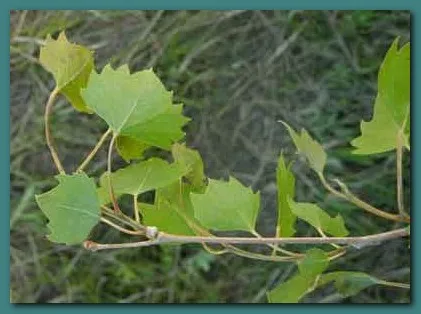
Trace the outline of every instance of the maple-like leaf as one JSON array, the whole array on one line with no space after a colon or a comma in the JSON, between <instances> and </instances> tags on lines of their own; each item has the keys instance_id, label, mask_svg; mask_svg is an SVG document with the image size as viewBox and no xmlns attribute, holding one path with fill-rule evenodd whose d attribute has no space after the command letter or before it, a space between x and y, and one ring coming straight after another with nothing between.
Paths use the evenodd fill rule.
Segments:
<instances>
[{"instance_id":1,"label":"maple-like leaf","mask_svg":"<svg viewBox=\"0 0 421 314\"><path fill-rule=\"evenodd\" d=\"M56 40L48 36L43 47L40 50L40 55L39 60L43 67L53 74L56 84L56 89L65 96L75 109L82 112L92 113L81 96L81 89L86 87L90 74L94 66L93 59L93 52L83 46L71 43L68 41L64 32L61 32Z\"/></svg>"},{"instance_id":2,"label":"maple-like leaf","mask_svg":"<svg viewBox=\"0 0 421 314\"><path fill-rule=\"evenodd\" d=\"M58 175L56 177L59 182L58 186L47 192L36 196L36 201L49 220L48 227L51 232L48 236L49 241L68 244L73 244L82 243L88 236L91 230L100 221L100 206L94 181L83 173L71 175Z\"/></svg>"},{"instance_id":3,"label":"maple-like leaf","mask_svg":"<svg viewBox=\"0 0 421 314\"><path fill-rule=\"evenodd\" d=\"M193 206L195 217L204 227L215 230L242 230L252 232L255 230L255 226L260 205L260 193L254 193L251 189L244 186L235 178L231 177L228 182L210 179L206 191L202 194L191 194L191 199Z\"/></svg>"},{"instance_id":4,"label":"maple-like leaf","mask_svg":"<svg viewBox=\"0 0 421 314\"><path fill-rule=\"evenodd\" d=\"M82 95L89 107L93 109L110 127L115 135L121 135L151 146L155 146L165 149L170 150L172 143L182 139L185 134L180 128L190 120L182 115L182 105L173 105L171 92L167 91L159 79L152 70L141 71L130 74L128 66L122 66L115 70L109 64L103 68L101 73L92 72L87 88L82 91Z\"/></svg>"}]
</instances>

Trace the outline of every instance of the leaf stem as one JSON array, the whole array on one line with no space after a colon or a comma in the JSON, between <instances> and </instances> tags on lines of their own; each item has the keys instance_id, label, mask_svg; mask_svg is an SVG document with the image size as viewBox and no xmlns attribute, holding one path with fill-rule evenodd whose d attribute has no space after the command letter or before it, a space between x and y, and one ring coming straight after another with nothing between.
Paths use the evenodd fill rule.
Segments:
<instances>
[{"instance_id":1,"label":"leaf stem","mask_svg":"<svg viewBox=\"0 0 421 314\"><path fill-rule=\"evenodd\" d=\"M103 217L101 217L100 220L105 223L118 230L124 233L131 235L142 235L145 234L140 231L135 231L129 230L118 225Z\"/></svg>"},{"instance_id":2,"label":"leaf stem","mask_svg":"<svg viewBox=\"0 0 421 314\"><path fill-rule=\"evenodd\" d=\"M112 185L111 172L112 174L112 149L114 145L117 135L114 133L111 139L108 150L107 166L108 178L109 195L113 204L114 212L121 212L117 201L114 192Z\"/></svg>"},{"instance_id":3,"label":"leaf stem","mask_svg":"<svg viewBox=\"0 0 421 314\"><path fill-rule=\"evenodd\" d=\"M353 194L347 189L343 193L333 188L326 180L322 173L318 172L318 175L323 185L327 190L333 194L338 197L346 200L352 203L358 207L372 214L382 218L399 222L410 222L410 217L402 217L399 215L391 214L377 208L365 202L357 197Z\"/></svg>"},{"instance_id":4,"label":"leaf stem","mask_svg":"<svg viewBox=\"0 0 421 314\"><path fill-rule=\"evenodd\" d=\"M378 283L382 285L385 285L390 287L394 287L406 289L410 289L410 284L396 282L392 282L388 281L380 280Z\"/></svg>"},{"instance_id":5,"label":"leaf stem","mask_svg":"<svg viewBox=\"0 0 421 314\"><path fill-rule=\"evenodd\" d=\"M138 209L137 195L133 195L133 206L135 221L140 224L139 207Z\"/></svg>"},{"instance_id":6,"label":"leaf stem","mask_svg":"<svg viewBox=\"0 0 421 314\"><path fill-rule=\"evenodd\" d=\"M94 251L108 249L129 248L149 246L170 243L176 244L197 243L230 244L328 244L332 243L336 244L355 245L365 246L374 245L387 240L409 236L407 228L402 228L386 232L366 236L348 237L330 237L326 238L316 237L275 238L263 238L231 237L192 236L182 236L158 232L156 237L146 241L125 243L107 244L103 244L91 242L90 243L88 248ZM290 259L294 260L297 258L289 257L281 257L284 259ZM269 259L274 257L272 256L266 256ZM254 254L254 253L247 252L247 253Z\"/></svg>"},{"instance_id":7,"label":"leaf stem","mask_svg":"<svg viewBox=\"0 0 421 314\"><path fill-rule=\"evenodd\" d=\"M405 212L403 198L403 176L402 172L403 152L403 131L401 128L398 132L397 138L396 155L396 169L397 173L396 177L397 181L397 201L398 211L401 217L404 218L409 218L408 214Z\"/></svg>"},{"instance_id":8,"label":"leaf stem","mask_svg":"<svg viewBox=\"0 0 421 314\"><path fill-rule=\"evenodd\" d=\"M101 147L105 141L106 139L112 132L111 128L109 128L102 136L99 140L95 146L87 156L81 164L77 169L76 172L80 172L84 170L84 169L89 163Z\"/></svg>"},{"instance_id":9,"label":"leaf stem","mask_svg":"<svg viewBox=\"0 0 421 314\"><path fill-rule=\"evenodd\" d=\"M275 252L278 251L288 256L300 257L300 258L305 256L305 254L293 252L279 247L278 245L272 244L268 244L268 246L272 248L274 253ZM256 231L254 230L250 232L258 238L264 238ZM271 255L274 256L275 256L275 254Z\"/></svg>"},{"instance_id":10,"label":"leaf stem","mask_svg":"<svg viewBox=\"0 0 421 314\"><path fill-rule=\"evenodd\" d=\"M54 102L59 92L59 91L56 87L50 94L45 108L44 119L45 132L46 142L49 149L55 165L60 174L65 174L65 171L58 156L58 154L54 146L53 138L51 136L49 121L49 120Z\"/></svg>"}]
</instances>

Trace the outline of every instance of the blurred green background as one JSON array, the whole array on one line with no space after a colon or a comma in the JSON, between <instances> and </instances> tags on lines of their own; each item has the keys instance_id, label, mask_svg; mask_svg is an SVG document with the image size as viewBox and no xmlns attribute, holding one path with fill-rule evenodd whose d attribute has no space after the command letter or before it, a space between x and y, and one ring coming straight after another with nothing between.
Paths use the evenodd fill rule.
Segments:
<instances>
[{"instance_id":1,"label":"blurred green background","mask_svg":"<svg viewBox=\"0 0 421 314\"><path fill-rule=\"evenodd\" d=\"M286 279L296 270L294 265L250 260L232 255L213 256L197 245L166 246L92 253L76 246L61 246L46 241L46 219L35 203L34 195L53 187L55 170L44 140L42 115L47 97L54 86L53 78L36 61L45 35L65 29L70 41L81 43L95 50L96 63L99 69L107 63L118 65L128 63L132 71L153 67L168 89L173 90L176 100L185 103L185 114L193 119L186 129L188 145L199 150L205 161L207 175L216 179L232 175L262 193L262 212L259 218L259 231L266 236L273 234L276 209L275 167L281 149L289 160L297 160L294 165L297 181L297 199L316 202L331 213L340 212L354 236L384 231L394 227L392 223L365 214L361 211L326 194L312 172L296 155L292 142L278 120L288 121L295 128L305 127L328 151L327 178L341 178L359 197L392 212L395 207L395 156L391 153L370 157L352 156L349 141L359 134L359 121L370 119L376 90L378 68L389 46L397 35L403 43L410 39L410 13L406 11L11 11L10 16L10 140L11 200L10 243L11 301L19 303L46 302L196 303L219 302L266 302L265 293L277 283ZM73 169L93 146L106 127L98 118L77 113L60 97L54 108L52 127L60 155L67 169ZM352 252L331 265L330 269L360 270L386 280L410 282L410 254L407 240L394 240L387 243ZM384 287L372 287L351 298L342 299L331 286L308 295L302 302L410 303L410 291ZM89 168L89 175L99 175L105 167L105 151L101 151ZM123 240L121 235L101 227L96 230L104 242ZM405 160L406 203L409 207L410 161L408 155ZM308 231L307 225L298 224L300 235Z\"/></svg>"}]
</instances>

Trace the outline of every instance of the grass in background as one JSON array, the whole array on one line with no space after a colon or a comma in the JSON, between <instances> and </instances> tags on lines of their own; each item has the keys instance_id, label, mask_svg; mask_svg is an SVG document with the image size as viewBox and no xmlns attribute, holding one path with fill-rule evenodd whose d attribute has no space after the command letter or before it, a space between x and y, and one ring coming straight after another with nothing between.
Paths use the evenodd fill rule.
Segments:
<instances>
[{"instance_id":1,"label":"grass in background","mask_svg":"<svg viewBox=\"0 0 421 314\"><path fill-rule=\"evenodd\" d=\"M262 212L259 218L259 231L268 236L274 232L276 201L275 171L277 158L282 149L290 160L297 158L286 131L276 120L286 120L295 128L304 127L326 147L328 155L328 177L340 177L360 196L383 208L395 209L395 184L394 155L388 154L371 158L353 156L348 142L359 133L359 120L370 118L376 90L377 71L388 47L397 35L407 42L410 37L410 13L405 11L15 11L11 14L10 66L11 124L10 136L11 164L11 238L10 242L11 300L18 303L37 302L266 302L265 292L280 280L285 280L295 270L292 265L254 261L230 255L214 257L194 245L170 246L92 253L79 248L56 245L45 240L45 218L35 204L34 195L54 186L54 168L43 137L43 112L45 101L54 84L52 78L37 62L39 48L46 35L65 29L70 41L83 43L96 51L95 57L99 68L110 62L115 66L128 62L132 71L153 67L168 89L174 90L176 100L186 104L186 114L194 119L187 127L187 143L202 152L209 177L227 177L229 172L246 184L262 191ZM52 120L52 131L65 167L74 168L95 143L107 126L93 116L77 114L61 97L56 104ZM375 247L352 252L330 268L365 271L386 280L410 281L409 251L404 241L397 240ZM297 199L317 202L334 213L340 211L351 230L356 234L375 233L386 229L391 225L374 217L369 218L359 210L328 196L305 164L297 161L294 167L297 178ZM304 301L384 303L410 302L409 291L374 286L344 301L330 287L307 297ZM89 168L89 174L98 175L104 170L105 151L101 151ZM99 227L96 231L104 241L114 241L122 236ZM409 204L409 157L406 161L406 204Z\"/></svg>"}]
</instances>

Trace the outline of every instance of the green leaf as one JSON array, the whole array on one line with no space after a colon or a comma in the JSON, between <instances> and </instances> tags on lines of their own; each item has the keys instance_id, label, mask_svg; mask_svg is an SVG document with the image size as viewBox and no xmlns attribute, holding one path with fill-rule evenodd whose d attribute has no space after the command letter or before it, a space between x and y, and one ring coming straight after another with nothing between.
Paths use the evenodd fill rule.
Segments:
<instances>
[{"instance_id":1,"label":"green leaf","mask_svg":"<svg viewBox=\"0 0 421 314\"><path fill-rule=\"evenodd\" d=\"M306 277L314 277L324 272L328 266L329 262L328 256L325 251L317 248L307 250L305 258L298 263L298 267L300 274Z\"/></svg>"},{"instance_id":2,"label":"green leaf","mask_svg":"<svg viewBox=\"0 0 421 314\"><path fill-rule=\"evenodd\" d=\"M190 185L193 192L198 193L202 193L205 191L206 187L207 178L204 173L204 167L202 159L198 151L188 148L183 144L175 143L172 147L172 155L176 163L178 163L182 165L188 169L188 172L185 177Z\"/></svg>"},{"instance_id":3,"label":"green leaf","mask_svg":"<svg viewBox=\"0 0 421 314\"><path fill-rule=\"evenodd\" d=\"M348 235L348 231L345 226L342 218L339 214L333 218L328 215L328 214L315 204L309 203L298 203L289 198L288 201L293 213L299 218L305 221L317 229L319 229L333 236L340 237Z\"/></svg>"},{"instance_id":4,"label":"green leaf","mask_svg":"<svg viewBox=\"0 0 421 314\"><path fill-rule=\"evenodd\" d=\"M119 154L126 162L129 162L130 160L142 158L143 156L144 151L150 146L142 142L131 138L126 136L118 136L116 142L116 147Z\"/></svg>"},{"instance_id":5,"label":"green leaf","mask_svg":"<svg viewBox=\"0 0 421 314\"><path fill-rule=\"evenodd\" d=\"M118 170L110 175L114 191L116 195L126 194L135 195L135 196L148 191L164 187L180 179L186 172L184 168L177 164L170 164L164 160L157 158L152 158L145 161L139 162ZM99 193L102 204L111 202L108 193L108 173L106 173L100 177L100 184L101 186L98 192Z\"/></svg>"},{"instance_id":6,"label":"green leaf","mask_svg":"<svg viewBox=\"0 0 421 314\"><path fill-rule=\"evenodd\" d=\"M82 46L71 43L68 41L64 32L58 35L57 41L48 36L46 40L45 46L40 49L40 55L39 59L44 68L53 74L56 84L56 88L65 96L75 109L82 112L92 113L81 96L81 89L86 87L91 72L94 66L93 59L93 52Z\"/></svg>"},{"instance_id":7,"label":"green leaf","mask_svg":"<svg viewBox=\"0 0 421 314\"><path fill-rule=\"evenodd\" d=\"M195 234L186 222L186 218L182 211L177 206L172 204L166 200L164 199L158 201L158 204L154 205L149 204L139 203L139 208L142 212L144 216L142 221L148 226L156 226L158 230L172 234L183 235L195 235Z\"/></svg>"},{"instance_id":8,"label":"green leaf","mask_svg":"<svg viewBox=\"0 0 421 314\"><path fill-rule=\"evenodd\" d=\"M350 142L356 148L353 152L353 154L365 155L381 153L395 149L397 145L397 139L399 128L394 122L390 113L377 95L372 120L368 122L362 121L361 124L361 135ZM404 141L408 142L408 138Z\"/></svg>"},{"instance_id":9,"label":"green leaf","mask_svg":"<svg viewBox=\"0 0 421 314\"><path fill-rule=\"evenodd\" d=\"M292 236L295 232L294 223L295 225L296 217L292 212L291 208L288 202L288 197L294 198L295 194L295 178L293 174L290 169L291 163L287 166L282 155L279 157L276 175L277 177L278 203L278 211L277 234L278 237L288 237Z\"/></svg>"},{"instance_id":10,"label":"green leaf","mask_svg":"<svg viewBox=\"0 0 421 314\"><path fill-rule=\"evenodd\" d=\"M184 183L180 180L162 188L157 190L155 196L155 201L153 207L146 208L143 212L144 214L144 222L148 225L156 226L161 231L182 235L195 235L193 226L201 227L198 221L194 217L193 208L190 199L190 186Z\"/></svg>"},{"instance_id":11,"label":"green leaf","mask_svg":"<svg viewBox=\"0 0 421 314\"><path fill-rule=\"evenodd\" d=\"M364 289L376 284L381 284L381 281L365 273L361 272L343 271L333 272L322 275L318 283L318 286L321 286L330 282L333 281L335 282L335 286L340 294L345 297L347 297L355 295Z\"/></svg>"},{"instance_id":12,"label":"green leaf","mask_svg":"<svg viewBox=\"0 0 421 314\"><path fill-rule=\"evenodd\" d=\"M299 273L295 275L287 281L280 284L271 291L267 293L267 298L270 303L296 303L309 292L313 291L316 286L318 276L327 268L329 263L327 254L323 251L319 249L312 249L307 252L305 257L302 261L298 263Z\"/></svg>"},{"instance_id":13,"label":"green leaf","mask_svg":"<svg viewBox=\"0 0 421 314\"><path fill-rule=\"evenodd\" d=\"M404 145L409 149L410 115L410 44L408 43L398 50L398 38L393 43L386 55L379 72L378 79L378 93L375 100L372 119L369 122L361 121L361 135L350 142L356 149L352 153L364 155L375 154L394 150L397 146L397 140L398 136L403 136Z\"/></svg>"},{"instance_id":14,"label":"green leaf","mask_svg":"<svg viewBox=\"0 0 421 314\"><path fill-rule=\"evenodd\" d=\"M398 126L402 127L407 119L409 122L410 98L410 43L406 43L401 49L398 49L399 37L392 44L387 53L380 68L378 79L378 91L380 98L392 115L393 119Z\"/></svg>"},{"instance_id":15,"label":"green leaf","mask_svg":"<svg viewBox=\"0 0 421 314\"><path fill-rule=\"evenodd\" d=\"M167 91L157 76L150 69L130 74L127 65L114 70L107 64L100 74L92 72L87 88L82 91L82 95L89 107L93 109L101 118L105 120L115 134L129 137L148 145L160 147L169 150L172 144L185 136L181 128L189 119L182 115L182 105L172 105L172 93Z\"/></svg>"},{"instance_id":16,"label":"green leaf","mask_svg":"<svg viewBox=\"0 0 421 314\"><path fill-rule=\"evenodd\" d=\"M195 217L201 224L207 228L215 230L242 230L252 232L254 231L257 217L260 205L260 196L259 192L254 194L252 190L242 185L239 181L232 177L227 182L210 179L208 186L204 194L191 194L191 200L193 205Z\"/></svg>"},{"instance_id":17,"label":"green leaf","mask_svg":"<svg viewBox=\"0 0 421 314\"><path fill-rule=\"evenodd\" d=\"M182 115L182 104L170 106L166 111L156 115L143 123L133 125L122 131L121 134L134 138L141 139L146 144L159 147L163 149L170 150L173 143L178 141L184 138L185 134L181 129L190 119Z\"/></svg>"},{"instance_id":18,"label":"green leaf","mask_svg":"<svg viewBox=\"0 0 421 314\"><path fill-rule=\"evenodd\" d=\"M313 140L305 129L301 129L301 134L299 134L292 129L287 123L281 121L287 129L299 153L303 155L307 160L310 166L318 173L322 173L325 166L327 157L325 152L323 148L317 141Z\"/></svg>"},{"instance_id":19,"label":"green leaf","mask_svg":"<svg viewBox=\"0 0 421 314\"><path fill-rule=\"evenodd\" d=\"M71 175L58 175L56 177L59 182L58 186L47 192L36 196L36 201L49 220L48 227L51 232L48 238L51 241L60 243L71 244L82 243L88 236L92 228L99 222L100 216L100 206L96 192L95 181L83 173Z\"/></svg>"}]
</instances>

